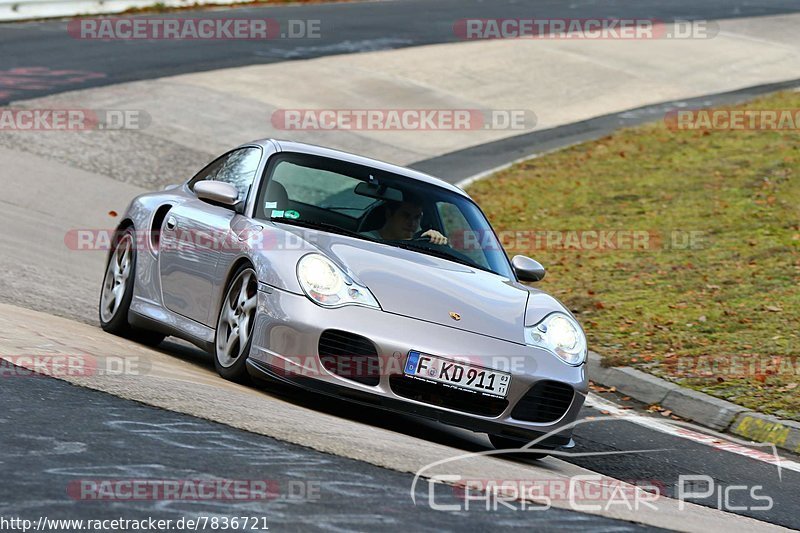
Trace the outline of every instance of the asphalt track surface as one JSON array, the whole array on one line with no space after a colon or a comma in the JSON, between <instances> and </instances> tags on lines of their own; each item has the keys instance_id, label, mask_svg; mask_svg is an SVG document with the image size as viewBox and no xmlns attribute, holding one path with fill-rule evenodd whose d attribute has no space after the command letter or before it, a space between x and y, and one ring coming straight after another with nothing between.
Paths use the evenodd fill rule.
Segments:
<instances>
[{"instance_id":1,"label":"asphalt track surface","mask_svg":"<svg viewBox=\"0 0 800 533\"><path fill-rule=\"evenodd\" d=\"M193 72L248 65L458 41L453 29L456 20L467 18L560 18L646 18L666 21L719 19L776 15L797 12L800 8L795 0L724 1L674 0L668 3L655 0L633 0L564 2L560 0L439 0L396 0L391 1L301 5L281 7L244 8L180 12L179 17L238 18L271 18L280 22L283 33L288 31L288 20L320 20L319 38L283 38L267 41L166 41L162 40L110 41L79 40L66 33L66 20L0 24L0 104L70 90Z\"/></svg>"},{"instance_id":2,"label":"asphalt track surface","mask_svg":"<svg viewBox=\"0 0 800 533\"><path fill-rule=\"evenodd\" d=\"M451 183L458 183L506 165L511 162L608 135L617 129L660 120L667 111L681 108L692 109L736 104L765 94L800 87L800 79L768 84L694 98L670 101L592 118L587 120L547 129L539 130L460 150L411 164L412 168L434 175Z\"/></svg>"},{"instance_id":3,"label":"asphalt track surface","mask_svg":"<svg viewBox=\"0 0 800 533\"><path fill-rule=\"evenodd\" d=\"M422 504L415 506L409 495L413 476L306 448L77 387L48 377L7 378L0 401L2 460L0 470L4 482L0 487L0 516L17 516L35 521L42 516L52 519L104 519L149 517L175 521L185 517L258 517L258 524L279 531L407 531L434 532L444 530L494 531L497 527L549 531L569 529L619 532L652 531L656 529L572 511L553 508L543 512L517 512L508 508L488 509L474 506L468 511L442 513ZM81 480L263 480L268 488L265 500L238 501L234 498L215 500L124 500L112 502L94 499L94 488L80 492ZM437 505L453 505L461 502L449 486L434 490ZM418 500L426 501L429 487L426 482L417 486Z\"/></svg>"},{"instance_id":4,"label":"asphalt track surface","mask_svg":"<svg viewBox=\"0 0 800 533\"><path fill-rule=\"evenodd\" d=\"M304 479L319 486L319 499L277 499L261 506L233 502L235 512L217 507L218 516L241 516L239 508L276 520L276 530L305 529L316 523L330 529L365 531L379 526L397 530L408 526L408 515L420 513L419 528L435 530L437 521L426 521L427 504L413 505L409 495L412 476L312 450L183 415L161 410L48 378L19 376L4 377L0 394L0 445L4 451L0 461L0 473L7 482L0 489L0 516L39 517L86 518L155 516L166 518L201 515L215 508L195 502L116 502L108 508L107 502L78 501L66 492L70 482L82 479L269 479L287 491L290 482ZM711 476L714 492L709 498L686 500L795 529L800 528L797 506L800 495L800 473L653 430L625 420L607 418L601 410L585 407L581 415L592 421L577 426L575 434L576 447L558 458L612 478L660 488L661 494L676 499L679 476ZM479 452L491 449L485 436L427 421L307 393L279 383L261 382L253 385L264 393L312 410L445 445L464 452ZM581 526L591 530L626 529L633 525L594 517L578 517L562 510L482 513L460 522L459 513L437 513L448 518L444 529L488 530L500 523L513 527L534 527L542 530ZM195 364L214 369L209 355L167 340L159 349ZM772 498L771 510L746 510L764 504L748 491L757 486L755 496ZM608 398L635 411L643 406L606 394ZM436 491L436 503L450 503L448 490ZM746 491L735 490L720 504L719 496L734 486L747 486ZM426 503L426 483L417 492ZM525 458L506 457L506 461L534 462ZM365 515L364 509L379 509Z\"/></svg>"},{"instance_id":5,"label":"asphalt track surface","mask_svg":"<svg viewBox=\"0 0 800 533\"><path fill-rule=\"evenodd\" d=\"M65 480L107 468L102 474L164 478L202 476L254 478L253 467L270 480L308 479L310 471L330 492L318 501L283 501L280 497L260 509L237 504L242 511L262 511L284 529L306 529L311 523L351 529L406 529L412 515L421 528L442 529L442 515L411 504L408 494L411 477L362 463L323 454L256 435L130 402L44 378L6 379L0 392L0 445L4 451L0 458L2 515L47 515L52 518L115 517L123 511L174 518L187 512L221 512L218 504L138 502L134 504L77 502L66 495ZM451 26L455 18L533 16L566 17L626 17L715 19L797 12L800 6L790 1L736 2L590 2L576 4L580 14L561 2L465 1L407 1L184 12L181 16L323 19L321 39L278 40L267 45L246 41L220 43L110 42L98 47L68 37L64 20L0 25L0 103L86 87L234 66L455 41ZM618 479L655 481L674 497L678 475L710 475L716 483L715 497L695 502L717 508L716 493L724 487L761 485L760 493L773 497L774 507L768 511L737 509L731 511L799 530L800 474L759 461L662 433L621 419L613 422L582 425L576 429L574 453L659 449L652 453L562 457L568 461ZM517 137L416 164L454 182L519 157L579 141L649 117L659 108L653 107ZM319 410L474 452L488 448L483 437L409 418L384 414L368 408L353 409L351 404L307 396L274 384L266 391ZM501 523L545 530L572 527L606 530L636 529L633 525L552 509L546 513L498 514L447 515L447 529L489 529ZM39 68L78 71L92 75L35 76ZM735 492L728 503L741 507L757 505L747 493ZM191 442L171 439L174 427L189 428ZM748 96L739 92L716 97L739 99ZM585 408L586 417L601 416L597 409ZM751 90L756 95L779 87L770 86ZM35 69L25 77L12 69ZM196 353L198 365L209 361ZM40 446L58 441L64 446Z\"/></svg>"}]
</instances>

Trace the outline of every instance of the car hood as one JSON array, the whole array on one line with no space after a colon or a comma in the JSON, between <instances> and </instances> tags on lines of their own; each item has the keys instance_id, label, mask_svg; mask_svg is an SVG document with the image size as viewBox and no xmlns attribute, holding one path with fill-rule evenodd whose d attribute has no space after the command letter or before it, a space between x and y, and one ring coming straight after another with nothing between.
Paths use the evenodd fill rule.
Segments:
<instances>
[{"instance_id":1,"label":"car hood","mask_svg":"<svg viewBox=\"0 0 800 533\"><path fill-rule=\"evenodd\" d=\"M296 275L296 264L301 257L311 252L320 252L333 260L360 284L368 287L378 301L383 311L517 343L524 344L524 327L536 324L553 311L568 312L560 302L545 292L524 285L499 275L422 253L357 238L283 224L274 224L280 233L288 232L300 239L291 248L277 254L269 249L263 252L259 270L259 279L271 285L302 294ZM267 237L284 243L285 237ZM458 321L452 317L451 313L458 314Z\"/></svg>"},{"instance_id":2,"label":"car hood","mask_svg":"<svg viewBox=\"0 0 800 533\"><path fill-rule=\"evenodd\" d=\"M519 343L524 343L524 323L529 291L514 281L492 273L418 252L352 238L335 236L315 243L320 250L344 267L355 279L369 288L385 312L396 314Z\"/></svg>"}]
</instances>

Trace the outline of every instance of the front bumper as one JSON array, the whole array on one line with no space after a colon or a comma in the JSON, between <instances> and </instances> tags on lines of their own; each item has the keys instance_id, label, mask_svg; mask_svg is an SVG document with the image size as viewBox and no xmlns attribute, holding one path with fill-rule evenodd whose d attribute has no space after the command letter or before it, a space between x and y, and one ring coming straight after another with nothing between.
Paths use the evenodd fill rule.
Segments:
<instances>
[{"instance_id":1,"label":"front bumper","mask_svg":"<svg viewBox=\"0 0 800 533\"><path fill-rule=\"evenodd\" d=\"M540 446L555 447L570 444L572 431L570 424L576 420L588 388L585 365L571 366L541 348L531 347L365 307L351 306L335 309L321 308L304 296L261 285L259 293L259 305L248 366L252 374L280 379L322 393L407 414L419 416L475 431L524 440L551 434ZM501 371L511 371L512 377L505 403L497 414L486 416L448 406L436 405L397 394L389 381L400 378L407 355L410 350L446 357L468 357L471 363ZM338 330L365 337L373 343L380 357L381 372L376 384L370 385L358 382L327 370L319 362L319 340L324 330ZM575 390L570 405L558 419L546 422L532 422L513 418L514 408L535 384L544 380L567 385Z\"/></svg>"}]
</instances>

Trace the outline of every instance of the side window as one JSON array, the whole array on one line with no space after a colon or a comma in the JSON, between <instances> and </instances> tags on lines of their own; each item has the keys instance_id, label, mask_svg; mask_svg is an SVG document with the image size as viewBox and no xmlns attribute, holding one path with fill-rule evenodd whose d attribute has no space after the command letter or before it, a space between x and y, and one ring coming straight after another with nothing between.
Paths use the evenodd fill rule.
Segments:
<instances>
[{"instance_id":1,"label":"side window","mask_svg":"<svg viewBox=\"0 0 800 533\"><path fill-rule=\"evenodd\" d=\"M204 180L223 181L234 185L240 193L240 199L246 198L255 176L261 157L261 149L256 147L249 147L233 151L219 158L210 164L193 178L190 183L191 189L196 182Z\"/></svg>"},{"instance_id":2,"label":"side window","mask_svg":"<svg viewBox=\"0 0 800 533\"><path fill-rule=\"evenodd\" d=\"M216 175L213 179L216 181L223 181L234 185L238 190L240 195L240 199L245 199L255 178L255 177L261 157L261 148L249 147L231 152L224 160Z\"/></svg>"},{"instance_id":3,"label":"side window","mask_svg":"<svg viewBox=\"0 0 800 533\"><path fill-rule=\"evenodd\" d=\"M372 198L355 194L354 189L361 181L357 179L330 171L305 167L286 161L281 161L275 168L271 176L271 180L280 184L286 189L288 196L291 201L340 212L354 218L359 216L377 200Z\"/></svg>"},{"instance_id":4,"label":"side window","mask_svg":"<svg viewBox=\"0 0 800 533\"><path fill-rule=\"evenodd\" d=\"M189 185L192 190L195 184L199 181L208 180L213 180L226 158L226 155L217 159L208 165L192 178Z\"/></svg>"}]
</instances>

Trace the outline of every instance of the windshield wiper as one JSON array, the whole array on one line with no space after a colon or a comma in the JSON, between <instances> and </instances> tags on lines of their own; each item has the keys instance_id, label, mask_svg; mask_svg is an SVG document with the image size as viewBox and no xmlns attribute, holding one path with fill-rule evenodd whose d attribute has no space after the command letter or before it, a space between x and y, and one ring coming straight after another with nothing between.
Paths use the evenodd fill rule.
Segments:
<instances>
[{"instance_id":1,"label":"windshield wiper","mask_svg":"<svg viewBox=\"0 0 800 533\"><path fill-rule=\"evenodd\" d=\"M330 232L372 241L373 239L360 233L328 223L316 221L296 219L291 219L280 217L270 217L271 221L313 229L318 229Z\"/></svg>"},{"instance_id":2,"label":"windshield wiper","mask_svg":"<svg viewBox=\"0 0 800 533\"><path fill-rule=\"evenodd\" d=\"M404 249L418 251L441 258L449 260L468 266L490 272L492 271L467 258L463 258L445 251L431 248L427 246L416 244L412 241L398 240L400 241L387 241L390 243Z\"/></svg>"}]
</instances>

